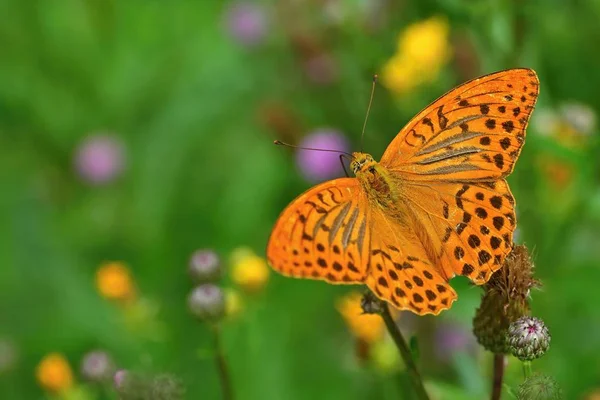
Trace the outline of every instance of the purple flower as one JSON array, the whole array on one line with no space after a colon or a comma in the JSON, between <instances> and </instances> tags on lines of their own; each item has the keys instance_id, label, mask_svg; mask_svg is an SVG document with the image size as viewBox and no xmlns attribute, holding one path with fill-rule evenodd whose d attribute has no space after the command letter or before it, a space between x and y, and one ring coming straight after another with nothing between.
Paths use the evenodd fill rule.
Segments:
<instances>
[{"instance_id":1,"label":"purple flower","mask_svg":"<svg viewBox=\"0 0 600 400\"><path fill-rule=\"evenodd\" d=\"M119 390L123 388L128 375L129 375L128 371L124 370L118 370L114 375L113 380L115 388Z\"/></svg>"},{"instance_id":2,"label":"purple flower","mask_svg":"<svg viewBox=\"0 0 600 400\"><path fill-rule=\"evenodd\" d=\"M473 353L477 347L473 334L467 328L455 323L440 323L435 334L435 353L437 358L443 361L447 361L451 359L452 355L458 353L465 352Z\"/></svg>"},{"instance_id":3,"label":"purple flower","mask_svg":"<svg viewBox=\"0 0 600 400\"><path fill-rule=\"evenodd\" d=\"M76 150L75 157L75 163L76 169L81 178L89 183L97 185L104 184L114 180L122 173L125 163L124 145L117 137L108 135L99 134L87 137L81 142Z\"/></svg>"},{"instance_id":4,"label":"purple flower","mask_svg":"<svg viewBox=\"0 0 600 400\"><path fill-rule=\"evenodd\" d=\"M265 11L257 4L250 2L238 2L229 6L225 15L225 21L227 29L231 37L237 42L248 47L256 46L262 42L267 32L267 17Z\"/></svg>"},{"instance_id":5,"label":"purple flower","mask_svg":"<svg viewBox=\"0 0 600 400\"><path fill-rule=\"evenodd\" d=\"M343 169L339 159L339 153L307 150L297 150L297 165L302 175L310 182L318 182L335 177L343 175ZM348 140L338 131L331 129L318 129L304 137L299 146L304 147L319 149L335 150L347 152L349 148Z\"/></svg>"},{"instance_id":6,"label":"purple flower","mask_svg":"<svg viewBox=\"0 0 600 400\"><path fill-rule=\"evenodd\" d=\"M110 356L106 352L97 350L87 353L82 360L81 365L81 371L83 376L90 381L95 382L103 382L109 380L114 371L114 366Z\"/></svg>"}]
</instances>

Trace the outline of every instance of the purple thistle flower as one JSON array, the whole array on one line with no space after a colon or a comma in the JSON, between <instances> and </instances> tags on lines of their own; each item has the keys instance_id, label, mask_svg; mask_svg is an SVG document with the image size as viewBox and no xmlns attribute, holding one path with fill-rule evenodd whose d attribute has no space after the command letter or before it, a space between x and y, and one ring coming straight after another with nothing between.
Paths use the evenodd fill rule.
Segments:
<instances>
[{"instance_id":1,"label":"purple thistle flower","mask_svg":"<svg viewBox=\"0 0 600 400\"><path fill-rule=\"evenodd\" d=\"M343 175L343 169L339 159L339 154L330 152L303 150L297 150L297 165L301 173L306 180L315 183ZM304 147L320 149L335 150L347 152L349 148L348 140L339 131L332 129L318 129L304 137L299 146Z\"/></svg>"},{"instance_id":2,"label":"purple thistle flower","mask_svg":"<svg viewBox=\"0 0 600 400\"><path fill-rule=\"evenodd\" d=\"M238 43L247 47L252 47L262 43L267 32L267 17L264 9L257 4L250 2L238 2L230 5L225 14L225 22L228 33Z\"/></svg>"},{"instance_id":3,"label":"purple thistle flower","mask_svg":"<svg viewBox=\"0 0 600 400\"><path fill-rule=\"evenodd\" d=\"M81 178L91 184L98 185L107 183L114 180L121 174L124 169L125 163L124 145L117 137L108 135L99 134L90 136L86 138L78 145L75 155L75 166L78 173Z\"/></svg>"}]
</instances>

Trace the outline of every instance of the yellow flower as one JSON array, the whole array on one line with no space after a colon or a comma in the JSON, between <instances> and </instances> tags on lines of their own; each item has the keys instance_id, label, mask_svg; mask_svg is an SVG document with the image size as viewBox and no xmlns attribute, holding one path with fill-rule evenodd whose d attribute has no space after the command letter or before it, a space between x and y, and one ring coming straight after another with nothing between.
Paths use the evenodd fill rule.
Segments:
<instances>
[{"instance_id":1,"label":"yellow flower","mask_svg":"<svg viewBox=\"0 0 600 400\"><path fill-rule=\"evenodd\" d=\"M389 89L398 93L407 92L424 83L432 81L438 76L442 67L450 59L451 49L448 41L449 31L449 25L446 19L442 17L432 17L432 18L410 25L398 37L398 52L383 66L381 77L383 85Z\"/></svg>"},{"instance_id":2,"label":"yellow flower","mask_svg":"<svg viewBox=\"0 0 600 400\"><path fill-rule=\"evenodd\" d=\"M228 317L234 317L239 314L242 310L243 306L241 297L238 291L231 289L225 289L225 315Z\"/></svg>"},{"instance_id":3,"label":"yellow flower","mask_svg":"<svg viewBox=\"0 0 600 400\"><path fill-rule=\"evenodd\" d=\"M348 326L353 335L367 343L373 343L382 338L384 331L384 324L383 320L379 315L371 314L364 314L361 305L361 301L362 297L361 293L354 291L345 296L338 301L337 308Z\"/></svg>"},{"instance_id":4,"label":"yellow flower","mask_svg":"<svg viewBox=\"0 0 600 400\"><path fill-rule=\"evenodd\" d=\"M242 248L234 251L231 257L232 265L232 280L244 290L251 293L257 292L264 288L269 278L269 268L264 258L258 256L251 250L246 248Z\"/></svg>"},{"instance_id":5,"label":"yellow flower","mask_svg":"<svg viewBox=\"0 0 600 400\"><path fill-rule=\"evenodd\" d=\"M98 270L96 274L96 285L99 292L103 297L113 300L124 300L131 299L135 294L135 288L129 271L123 262L109 262L102 265Z\"/></svg>"},{"instance_id":6,"label":"yellow flower","mask_svg":"<svg viewBox=\"0 0 600 400\"><path fill-rule=\"evenodd\" d=\"M374 365L378 370L384 373L396 371L401 368L403 364L400 358L400 355L394 343L388 335L384 340L380 340L373 344L371 351L371 358Z\"/></svg>"},{"instance_id":7,"label":"yellow flower","mask_svg":"<svg viewBox=\"0 0 600 400\"><path fill-rule=\"evenodd\" d=\"M450 48L448 43L449 29L449 24L445 18L438 16L408 26L399 37L398 42L398 52L417 64L424 66L437 67L448 61L450 54Z\"/></svg>"},{"instance_id":8,"label":"yellow flower","mask_svg":"<svg viewBox=\"0 0 600 400\"><path fill-rule=\"evenodd\" d=\"M39 384L45 389L54 392L61 392L65 391L73 386L73 376L72 371L67 361L62 354L56 353L50 353L41 360L36 369L36 377Z\"/></svg>"}]
</instances>

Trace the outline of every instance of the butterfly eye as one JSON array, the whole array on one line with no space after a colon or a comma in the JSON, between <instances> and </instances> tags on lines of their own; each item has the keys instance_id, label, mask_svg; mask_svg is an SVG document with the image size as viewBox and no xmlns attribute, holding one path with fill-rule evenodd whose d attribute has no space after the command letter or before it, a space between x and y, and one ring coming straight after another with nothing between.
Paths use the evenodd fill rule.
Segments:
<instances>
[{"instance_id":1,"label":"butterfly eye","mask_svg":"<svg viewBox=\"0 0 600 400\"><path fill-rule=\"evenodd\" d=\"M369 168L369 172L373 174L375 173L375 168L376 167L372 166L370 167Z\"/></svg>"}]
</instances>

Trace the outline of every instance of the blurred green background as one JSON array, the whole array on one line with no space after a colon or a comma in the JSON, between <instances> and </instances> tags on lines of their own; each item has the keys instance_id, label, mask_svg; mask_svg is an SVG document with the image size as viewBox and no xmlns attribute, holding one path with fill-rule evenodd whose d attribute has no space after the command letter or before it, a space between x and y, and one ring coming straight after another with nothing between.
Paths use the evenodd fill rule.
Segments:
<instances>
[{"instance_id":1,"label":"blurred green background","mask_svg":"<svg viewBox=\"0 0 600 400\"><path fill-rule=\"evenodd\" d=\"M232 250L246 246L262 257L270 230L280 211L298 194L323 178L292 150L273 146L274 138L297 144L328 131L357 151L373 74L381 72L398 51L399 36L409 27L434 17L446 27L442 36L423 39L424 51L438 39L447 57L434 58L437 65L415 64L414 84L400 89L384 83L377 88L365 139L365 150L378 157L403 125L431 101L458 84L482 74L513 67L533 67L541 79L541 93L521 157L509 181L518 205L518 243L525 243L533 253L542 289L532 293L532 314L545 320L553 336L551 349L533 368L556 379L568 399L583 398L600 386L600 234L600 162L596 115L600 107L600 28L600 2L593 0L482 1L298 0L231 2L212 1L2 0L0 4L0 388L3 399L34 399L54 396L36 382L36 365L50 352L64 353L74 373L74 398L118 398L111 385L86 384L79 367L84 354L97 348L107 352L119 369L173 374L186 389L185 398L220 399L219 381L213 358L211 330L190 315L185 301L193 285L187 273L189 256L199 248L215 249L227 270ZM226 273L221 285L238 293L241 310L222 325L224 346L236 399L412 398L402 368L379 368L377 362L359 363L355 342L335 304L350 289L312 281L290 280L273 273L259 293L248 294ZM422 373L444 398L487 399L492 359L481 349L475 349L470 324L482 292L458 277L452 281L460 295L453 308L437 317L399 317L419 339ZM137 287L135 305L125 307L98 294L95 272L105 261L125 262ZM523 379L518 361L510 359L506 383L514 389ZM338 177L342 172L337 164L317 172Z\"/></svg>"}]
</instances>

